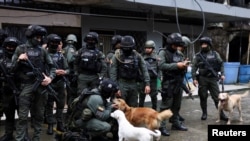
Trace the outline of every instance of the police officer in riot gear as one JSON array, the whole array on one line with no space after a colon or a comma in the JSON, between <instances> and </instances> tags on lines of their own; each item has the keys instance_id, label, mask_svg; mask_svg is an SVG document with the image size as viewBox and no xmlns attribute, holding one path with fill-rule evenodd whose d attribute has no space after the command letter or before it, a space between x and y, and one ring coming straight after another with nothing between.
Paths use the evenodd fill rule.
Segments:
<instances>
[{"instance_id":1,"label":"police officer in riot gear","mask_svg":"<svg viewBox=\"0 0 250 141\"><path fill-rule=\"evenodd\" d=\"M7 33L2 29L0 29L0 60L2 58L4 53L3 50L2 45L4 41L7 36ZM2 97L1 91L0 93L0 119L3 115L3 109L2 100L1 95Z\"/></svg>"},{"instance_id":2,"label":"police officer in riot gear","mask_svg":"<svg viewBox=\"0 0 250 141\"><path fill-rule=\"evenodd\" d=\"M116 50L115 54L112 58L112 60L110 72L110 78L118 83L120 87L119 96L124 99L129 106L136 107L138 106L138 97L137 78L139 73L141 73L143 80L145 84L144 91L145 95L150 93L150 79L144 58L135 50L134 51L135 45L135 41L133 37L129 35L127 35L122 37L120 48Z\"/></svg>"},{"instance_id":3,"label":"police officer in riot gear","mask_svg":"<svg viewBox=\"0 0 250 141\"><path fill-rule=\"evenodd\" d=\"M105 61L105 56L102 51L101 51L97 49L97 45L99 40L99 35L95 32L90 32L84 37L84 41L87 45L78 50L74 64L74 70L76 74L77 76L78 74L78 84L77 91L78 95L81 94L82 90L85 88L91 88L89 89L96 88L99 84L99 80L105 76L107 72L107 65Z\"/></svg>"},{"instance_id":4,"label":"police officer in riot gear","mask_svg":"<svg viewBox=\"0 0 250 141\"><path fill-rule=\"evenodd\" d=\"M16 141L22 141L28 129L28 115L30 111L33 121L34 133L31 141L39 141L42 129L42 124L44 120L44 115L45 107L47 102L48 94L46 87L51 83L55 76L55 72L56 68L54 67L52 59L47 50L41 47L41 43L42 39L47 33L46 29L44 27L37 25L29 25L25 33L27 40L26 44L19 45L16 49L14 54L12 58L12 63L14 67L14 72L20 76L21 84L21 92L19 98L19 118L17 123L16 136ZM44 75L44 79L38 82L36 77L33 72L32 65L36 69L41 71ZM37 82L41 84L35 89L33 88Z\"/></svg>"},{"instance_id":5,"label":"police officer in riot gear","mask_svg":"<svg viewBox=\"0 0 250 141\"><path fill-rule=\"evenodd\" d=\"M186 131L189 129L183 125L180 121L178 116L182 99L182 90L181 86L183 83L185 72L188 66L188 62L184 58L182 54L177 50L178 46L183 46L184 43L183 43L181 34L177 33L173 33L168 36L167 41L167 46L165 50L164 49L159 52L160 62L159 60L158 66L159 68L162 72L162 92L161 94L162 98L162 102L160 107L160 111L167 109L171 109L173 113L172 120L172 130L175 130ZM161 133L165 136L169 136L171 134L167 131L166 126L166 121L162 121L160 128Z\"/></svg>"},{"instance_id":6,"label":"police officer in riot gear","mask_svg":"<svg viewBox=\"0 0 250 141\"><path fill-rule=\"evenodd\" d=\"M63 117L63 112L65 101L65 85L66 75L69 74L69 69L67 61L64 57L59 47L61 41L62 41L61 37L56 34L51 34L47 36L48 44L47 42L48 51L56 67L56 76L53 80L51 84L52 84L52 88L57 92L57 101L53 96L49 95L48 100L46 108L46 120L48 124L48 127L47 134L52 135L53 133L53 124L57 124L56 130L63 132L65 131L63 123L64 122ZM57 119L54 119L53 114L53 110L54 102L56 102L56 111L55 118Z\"/></svg>"},{"instance_id":7,"label":"police officer in riot gear","mask_svg":"<svg viewBox=\"0 0 250 141\"><path fill-rule=\"evenodd\" d=\"M200 98L200 104L202 111L201 121L202 120L206 120L207 118L207 106L208 90L214 102L216 108L218 108L218 101L219 103L218 95L220 91L219 90L218 80L221 79L222 81L225 79L224 72L224 68L223 61L220 56L218 52L212 50L212 39L209 37L205 36L199 40L201 48L200 52L196 53L196 54L193 59L192 72L191 71L192 75L194 86L198 86L198 94ZM222 111L220 117L221 115L221 119L227 121L228 119ZM218 72L220 72L222 76L218 76ZM198 69L198 76L196 73Z\"/></svg>"},{"instance_id":8,"label":"police officer in riot gear","mask_svg":"<svg viewBox=\"0 0 250 141\"><path fill-rule=\"evenodd\" d=\"M182 45L184 46L178 46L177 49L179 52L179 53L183 55L183 58L187 58L186 57L184 54L187 49L190 45L191 43L190 39L186 36L182 36L182 40L184 44ZM189 83L185 81L188 79L185 79L183 85L181 87L186 94L192 95L192 93L190 89L186 86L186 83ZM178 119L181 121L179 122L183 122L185 119L179 114L178 115ZM169 122L171 122L172 124L173 120L172 117L171 119L170 117ZM178 108L181 108L181 104L180 107Z\"/></svg>"},{"instance_id":9,"label":"police officer in riot gear","mask_svg":"<svg viewBox=\"0 0 250 141\"><path fill-rule=\"evenodd\" d=\"M110 50L106 56L105 60L107 64L107 77L111 77L109 75L111 62L112 62L111 60L115 52L115 50L120 48L120 45L122 37L121 35L114 35L111 40L112 49Z\"/></svg>"},{"instance_id":10,"label":"police officer in riot gear","mask_svg":"<svg viewBox=\"0 0 250 141\"><path fill-rule=\"evenodd\" d=\"M9 141L14 139L13 133L15 129L15 111L18 110L18 97L20 90L19 86L21 86L15 82L19 82L18 77L18 76L14 74L8 72L11 72L11 59L14 53L17 46L18 46L19 42L16 37L8 37L4 40L3 45L3 55L0 62L2 66L1 65L1 70L0 72L0 73L5 73L1 71L5 70L7 74L5 74L10 76L3 76L5 75L1 74L1 76L3 80L1 80L2 94L1 94L3 102L3 111L6 117L5 124L5 133L0 139L0 141ZM8 82L12 81L13 84L9 83ZM4 80L6 79L12 79L10 80ZM11 85L16 85L14 86Z\"/></svg>"},{"instance_id":11,"label":"police officer in riot gear","mask_svg":"<svg viewBox=\"0 0 250 141\"><path fill-rule=\"evenodd\" d=\"M67 105L69 106L72 102L77 96L77 76L75 76L74 67L75 56L77 51L77 45L76 47L77 39L77 38L75 34L68 34L65 41L65 45L62 50L62 52L67 61L69 68L70 72L68 76L68 79L70 83L71 90L70 91L67 87L66 89L67 93ZM70 113L70 106L67 111L66 117L66 121Z\"/></svg>"},{"instance_id":12,"label":"police officer in riot gear","mask_svg":"<svg viewBox=\"0 0 250 141\"><path fill-rule=\"evenodd\" d=\"M119 90L118 86L115 82L110 79L104 79L102 80L97 88L91 89L86 88L79 97L78 97L73 101L72 106L73 110L69 126L69 129L73 131L79 131L79 129L87 132L87 133L92 139L92 141L105 141L108 139L105 137L107 132L110 132L111 128L111 124L110 126L109 122L111 120L110 115L111 112L117 108L117 107L108 101L109 98L114 96L118 91Z\"/></svg>"},{"instance_id":13,"label":"police officer in riot gear","mask_svg":"<svg viewBox=\"0 0 250 141\"><path fill-rule=\"evenodd\" d=\"M158 74L158 64L159 58L157 54L154 50L156 46L155 42L152 40L147 40L144 47L145 47L143 54L142 52L142 57L144 58L148 71L150 78L150 85L151 91L149 94L151 98L152 108L156 110L157 110L157 93L158 95L157 86L157 79L159 75ZM139 107L144 107L144 104L146 95L144 92L145 84L144 82L140 82L139 97Z\"/></svg>"},{"instance_id":14,"label":"police officer in riot gear","mask_svg":"<svg viewBox=\"0 0 250 141\"><path fill-rule=\"evenodd\" d=\"M64 48L63 49L64 56L67 58L69 64L72 64L72 69L73 67L73 63L75 59L74 54L75 56L76 48L77 39L76 35L72 34L68 34L70 35L67 35L66 40L65 39L66 44Z\"/></svg>"}]
</instances>

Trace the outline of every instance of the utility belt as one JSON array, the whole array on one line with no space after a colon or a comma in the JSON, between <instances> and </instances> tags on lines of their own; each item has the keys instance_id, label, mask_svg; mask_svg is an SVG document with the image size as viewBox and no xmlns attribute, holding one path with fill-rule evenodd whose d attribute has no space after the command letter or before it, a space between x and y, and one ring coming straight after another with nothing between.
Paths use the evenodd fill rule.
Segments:
<instances>
[{"instance_id":1,"label":"utility belt","mask_svg":"<svg viewBox=\"0 0 250 141\"><path fill-rule=\"evenodd\" d=\"M94 71L82 70L80 70L79 73L81 74L92 75L96 75L98 73Z\"/></svg>"},{"instance_id":2,"label":"utility belt","mask_svg":"<svg viewBox=\"0 0 250 141\"><path fill-rule=\"evenodd\" d=\"M170 83L176 83L183 82L183 78L182 80L183 77L180 75L174 75L174 74L170 76L169 73L168 75L164 75L163 78L162 82L163 81L164 82L168 81Z\"/></svg>"},{"instance_id":3,"label":"utility belt","mask_svg":"<svg viewBox=\"0 0 250 141\"><path fill-rule=\"evenodd\" d=\"M215 78L219 76L214 76L213 73L208 70L200 70L199 72L199 76L210 78ZM217 72L216 71L216 73L217 73Z\"/></svg>"},{"instance_id":4,"label":"utility belt","mask_svg":"<svg viewBox=\"0 0 250 141\"><path fill-rule=\"evenodd\" d=\"M132 83L137 82L136 79L126 79L120 78L119 81L128 83Z\"/></svg>"}]
</instances>

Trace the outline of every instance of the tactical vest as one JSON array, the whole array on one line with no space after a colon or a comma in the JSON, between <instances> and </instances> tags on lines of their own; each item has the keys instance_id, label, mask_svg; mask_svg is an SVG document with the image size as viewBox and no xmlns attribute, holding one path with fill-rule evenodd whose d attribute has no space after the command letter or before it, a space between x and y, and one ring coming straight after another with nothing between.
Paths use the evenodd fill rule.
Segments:
<instances>
[{"instance_id":1,"label":"tactical vest","mask_svg":"<svg viewBox=\"0 0 250 141\"><path fill-rule=\"evenodd\" d=\"M181 54L177 51L173 53L172 53L166 49L165 51L166 55L165 57L166 59L166 63L176 63L184 61L184 58L182 54ZM169 71L163 72L163 74L165 78L164 79L170 80L172 79L176 79L176 77L180 77L180 78L184 76L184 71L178 70L171 70L173 71Z\"/></svg>"},{"instance_id":2,"label":"tactical vest","mask_svg":"<svg viewBox=\"0 0 250 141\"><path fill-rule=\"evenodd\" d=\"M9 72L12 67L12 62L10 58L5 58L5 61L4 62L7 70L8 70Z\"/></svg>"},{"instance_id":3,"label":"tactical vest","mask_svg":"<svg viewBox=\"0 0 250 141\"><path fill-rule=\"evenodd\" d=\"M220 71L221 64L220 63L218 59L218 57L215 52L216 51L210 51L206 54L201 54L200 52L197 54L196 54L199 71L199 74L203 76L210 76L210 75L212 76L210 71L209 68L209 67L201 57L200 55L201 55L205 58L212 68L213 69L217 72Z\"/></svg>"},{"instance_id":4,"label":"tactical vest","mask_svg":"<svg viewBox=\"0 0 250 141\"><path fill-rule=\"evenodd\" d=\"M86 71L90 72L99 73L101 72L102 64L100 57L100 51L96 49L94 50L87 49L83 49L80 53L81 58L79 66L80 72L82 71Z\"/></svg>"},{"instance_id":5,"label":"tactical vest","mask_svg":"<svg viewBox=\"0 0 250 141\"><path fill-rule=\"evenodd\" d=\"M82 91L81 95L80 95L76 98L74 100L71 104L70 106L72 109L72 113L71 118L69 122L74 122L74 121L79 119L80 117L81 119L81 116L85 117L85 116L89 118L88 115L84 115L83 110L89 106L87 104L91 95L99 95L98 90L96 89L88 90L90 89L86 88ZM86 114L88 114L87 112Z\"/></svg>"},{"instance_id":6,"label":"tactical vest","mask_svg":"<svg viewBox=\"0 0 250 141\"><path fill-rule=\"evenodd\" d=\"M139 68L139 59L136 53L134 52L132 52L130 56L125 56L125 55L121 53L120 55L120 59L122 62L119 61L118 68L118 74L119 78L126 79L130 79L128 80L135 79L136 79L138 74L137 72Z\"/></svg>"},{"instance_id":7,"label":"tactical vest","mask_svg":"<svg viewBox=\"0 0 250 141\"><path fill-rule=\"evenodd\" d=\"M157 58L155 56L153 57L148 56L144 56L144 60L145 60L148 71L150 78L157 78L157 71L158 73L157 67L158 63L157 65Z\"/></svg>"},{"instance_id":8,"label":"tactical vest","mask_svg":"<svg viewBox=\"0 0 250 141\"><path fill-rule=\"evenodd\" d=\"M64 67L64 56L60 53L53 53L55 54L50 54L51 57L54 63L56 63L56 69L64 69L65 65ZM61 79L62 79L62 76L56 76L53 80L52 82L56 82Z\"/></svg>"},{"instance_id":9,"label":"tactical vest","mask_svg":"<svg viewBox=\"0 0 250 141\"><path fill-rule=\"evenodd\" d=\"M28 48L25 44L20 46L21 52L21 53L25 53L25 51L29 59L34 66L34 67L39 68L40 68L42 72L46 72L46 68L45 64L44 53L43 54L41 46L33 48L29 47ZM23 67L23 71L26 72L31 72L32 70L33 69L29 66L25 65Z\"/></svg>"},{"instance_id":10,"label":"tactical vest","mask_svg":"<svg viewBox=\"0 0 250 141\"><path fill-rule=\"evenodd\" d=\"M41 46L33 48L29 47L25 44L19 46L20 48L20 52L17 54L19 55L23 53L26 53L29 59L35 68L38 68L43 72L47 73L46 69L44 53ZM23 81L22 83L32 83L35 81L35 77L36 76L32 75L32 71L33 71L31 67L26 61L22 61L20 65L21 68L19 73L20 77Z\"/></svg>"}]
</instances>

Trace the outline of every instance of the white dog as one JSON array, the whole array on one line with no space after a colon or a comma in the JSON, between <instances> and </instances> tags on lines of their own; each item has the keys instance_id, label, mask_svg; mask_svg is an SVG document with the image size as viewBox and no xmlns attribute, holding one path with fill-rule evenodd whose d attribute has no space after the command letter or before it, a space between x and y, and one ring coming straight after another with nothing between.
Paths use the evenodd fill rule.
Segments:
<instances>
[{"instance_id":1,"label":"white dog","mask_svg":"<svg viewBox=\"0 0 250 141\"><path fill-rule=\"evenodd\" d=\"M231 119L233 112L234 108L238 108L239 114L239 120L242 121L243 121L242 117L242 113L240 112L242 112L241 101L242 98L248 96L249 92L250 91L247 91L242 94L236 94L230 95L227 93L220 93L218 97L219 98L218 111L218 120L215 122L220 122L220 114L222 110L229 112L227 124L229 124L227 125L231 124Z\"/></svg>"},{"instance_id":2,"label":"white dog","mask_svg":"<svg viewBox=\"0 0 250 141\"><path fill-rule=\"evenodd\" d=\"M115 118L117 121L119 126L118 133L119 137L119 141L153 141L153 137L157 138L156 139L156 141L159 141L161 136L161 132L159 130L155 130L155 132L148 129L144 127L135 127L131 124L130 123L126 118L124 112L120 110L115 110L115 111L111 113L111 117Z\"/></svg>"}]
</instances>

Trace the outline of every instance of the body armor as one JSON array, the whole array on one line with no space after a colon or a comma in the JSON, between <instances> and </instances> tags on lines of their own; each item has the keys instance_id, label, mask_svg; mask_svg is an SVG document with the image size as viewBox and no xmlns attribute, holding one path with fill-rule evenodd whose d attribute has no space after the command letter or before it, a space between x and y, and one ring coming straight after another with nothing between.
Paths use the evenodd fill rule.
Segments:
<instances>
[{"instance_id":1,"label":"body armor","mask_svg":"<svg viewBox=\"0 0 250 141\"><path fill-rule=\"evenodd\" d=\"M137 75L137 71L139 66L138 60L139 60L135 54L133 53L132 52L130 56L121 55L121 59L123 63L120 63L119 66L119 72L118 76L123 79L136 79L138 74Z\"/></svg>"},{"instance_id":2,"label":"body armor","mask_svg":"<svg viewBox=\"0 0 250 141\"><path fill-rule=\"evenodd\" d=\"M86 71L98 73L101 71L101 66L102 66L99 56L99 50L82 49L84 50L81 53L81 58L80 65L79 65L81 70L84 71Z\"/></svg>"},{"instance_id":3,"label":"body armor","mask_svg":"<svg viewBox=\"0 0 250 141\"><path fill-rule=\"evenodd\" d=\"M165 61L168 63L175 63L182 62L184 59L183 55L178 52L171 53L170 51L166 50L166 58L169 58ZM183 77L179 75L183 75L184 77L184 71L183 73L179 73L181 72L179 71L174 70L174 71L163 72L163 73L167 80L169 79L173 79L178 76L181 77Z\"/></svg>"},{"instance_id":4,"label":"body armor","mask_svg":"<svg viewBox=\"0 0 250 141\"><path fill-rule=\"evenodd\" d=\"M209 51L208 53L204 54L200 54L201 55L203 56L210 65L212 68L213 69L217 72L220 70L220 66L221 67L216 55L217 54L213 51ZM206 64L199 55L198 53L198 55L195 56L200 59L198 59L199 61L198 60L199 70L199 74L202 76L211 76L211 77L213 76L209 70L209 66L207 65Z\"/></svg>"},{"instance_id":5,"label":"body armor","mask_svg":"<svg viewBox=\"0 0 250 141\"><path fill-rule=\"evenodd\" d=\"M54 53L56 54L51 54L51 57L54 63L56 63L57 69L64 69L64 58L62 54L60 53ZM57 81L62 79L62 76L56 76L53 80L53 82L57 82Z\"/></svg>"},{"instance_id":6,"label":"body armor","mask_svg":"<svg viewBox=\"0 0 250 141\"><path fill-rule=\"evenodd\" d=\"M157 76L157 71L158 73L157 68L157 59L156 58L152 56L153 57L149 56L151 57L145 57L144 55L144 60L146 61L147 65L147 67L150 78L156 78Z\"/></svg>"}]
</instances>

